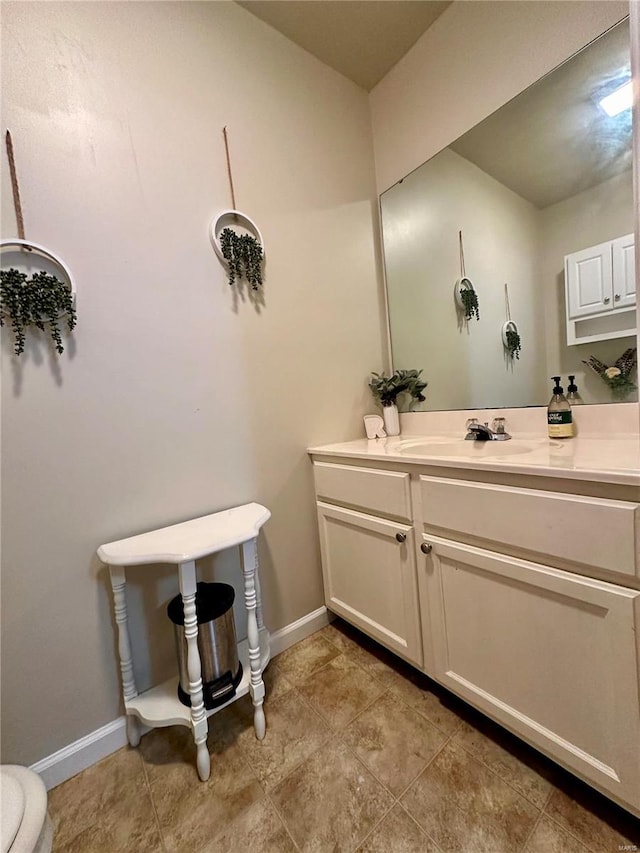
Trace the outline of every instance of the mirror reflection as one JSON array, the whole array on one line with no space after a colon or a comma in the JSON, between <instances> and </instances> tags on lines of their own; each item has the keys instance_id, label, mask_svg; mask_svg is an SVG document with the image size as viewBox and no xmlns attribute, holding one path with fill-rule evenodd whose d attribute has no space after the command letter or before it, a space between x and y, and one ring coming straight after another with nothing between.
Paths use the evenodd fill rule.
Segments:
<instances>
[{"instance_id":1,"label":"mirror reflection","mask_svg":"<svg viewBox=\"0 0 640 853\"><path fill-rule=\"evenodd\" d=\"M637 400L635 371L622 392L586 362L614 369L618 359L636 345L635 280L633 234L632 132L629 90L630 70L629 25L624 20L380 196L393 367L422 369L429 382L422 410L546 405L551 393L551 376L562 374L565 391L571 374L585 404Z\"/></svg>"}]
</instances>

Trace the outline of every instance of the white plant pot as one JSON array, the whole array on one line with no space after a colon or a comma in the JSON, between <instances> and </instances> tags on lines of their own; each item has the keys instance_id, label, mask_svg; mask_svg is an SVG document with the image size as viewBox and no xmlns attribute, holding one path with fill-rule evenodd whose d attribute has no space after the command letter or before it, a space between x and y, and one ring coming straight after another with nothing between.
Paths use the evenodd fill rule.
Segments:
<instances>
[{"instance_id":1,"label":"white plant pot","mask_svg":"<svg viewBox=\"0 0 640 853\"><path fill-rule=\"evenodd\" d=\"M383 406L382 410L385 429L387 436L396 436L400 434L400 425L397 405L393 404L387 406Z\"/></svg>"}]
</instances>

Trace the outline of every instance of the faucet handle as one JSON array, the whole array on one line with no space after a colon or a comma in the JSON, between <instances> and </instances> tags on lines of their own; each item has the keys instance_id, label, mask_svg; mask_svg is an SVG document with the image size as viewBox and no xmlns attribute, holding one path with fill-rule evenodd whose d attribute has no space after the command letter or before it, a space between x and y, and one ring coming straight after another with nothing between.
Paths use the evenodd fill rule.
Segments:
<instances>
[{"instance_id":1,"label":"faucet handle","mask_svg":"<svg viewBox=\"0 0 640 853\"><path fill-rule=\"evenodd\" d=\"M470 426L478 423L478 419L475 417L473 417L466 420L465 427L468 431L469 430Z\"/></svg>"},{"instance_id":2,"label":"faucet handle","mask_svg":"<svg viewBox=\"0 0 640 853\"><path fill-rule=\"evenodd\" d=\"M492 429L498 434L504 434L506 431L506 421L505 417L495 417L492 422Z\"/></svg>"}]
</instances>

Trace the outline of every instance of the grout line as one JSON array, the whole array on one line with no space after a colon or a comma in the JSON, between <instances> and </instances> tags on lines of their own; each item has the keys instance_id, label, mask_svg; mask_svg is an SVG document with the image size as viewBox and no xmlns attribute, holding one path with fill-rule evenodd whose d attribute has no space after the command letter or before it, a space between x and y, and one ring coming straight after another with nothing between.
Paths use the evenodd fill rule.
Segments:
<instances>
[{"instance_id":1,"label":"grout line","mask_svg":"<svg viewBox=\"0 0 640 853\"><path fill-rule=\"evenodd\" d=\"M577 837L569 827L553 817L547 812L543 810L543 816L558 827L565 833L580 844L583 848L591 853L601 853L601 851L597 851L589 845L582 839ZM622 845L617 849L622 849L623 845Z\"/></svg>"},{"instance_id":2,"label":"grout line","mask_svg":"<svg viewBox=\"0 0 640 853\"><path fill-rule=\"evenodd\" d=\"M357 841L355 845L349 853L355 853L371 836L397 805L395 798L389 807L375 823L362 839Z\"/></svg>"},{"instance_id":3,"label":"grout line","mask_svg":"<svg viewBox=\"0 0 640 853\"><path fill-rule=\"evenodd\" d=\"M437 844L433 838L417 820L407 809L400 801L399 806L403 811L418 828L431 842L436 848L436 850L441 851L441 847Z\"/></svg>"},{"instance_id":4,"label":"grout line","mask_svg":"<svg viewBox=\"0 0 640 853\"><path fill-rule=\"evenodd\" d=\"M287 834L291 840L293 844L296 851L300 851L300 848L296 842L285 820L272 797L269 792L265 791L265 795L281 822Z\"/></svg>"},{"instance_id":5,"label":"grout line","mask_svg":"<svg viewBox=\"0 0 640 853\"><path fill-rule=\"evenodd\" d=\"M539 805L507 779L501 775L481 757L467 746L457 740L455 744L465 751L469 755L481 764L495 776L507 785L519 795L541 812L545 809L547 803L553 791L553 786L546 796L542 806ZM543 779L545 778L533 771L539 778ZM453 739L459 730L459 729L452 735ZM531 770L524 762L520 762L529 769ZM475 732L479 730L474 727Z\"/></svg>"},{"instance_id":6,"label":"grout line","mask_svg":"<svg viewBox=\"0 0 640 853\"><path fill-rule=\"evenodd\" d=\"M522 853L526 853L526 849L538 826L543 816L543 811L540 812L525 840L523 845L521 849Z\"/></svg>"},{"instance_id":7,"label":"grout line","mask_svg":"<svg viewBox=\"0 0 640 853\"><path fill-rule=\"evenodd\" d=\"M159 834L163 851L167 853L167 849L163 830L159 818L152 789L147 770L146 765L142 757L140 751L139 754L142 766L145 783L151 803L156 824ZM139 746L135 748L139 750Z\"/></svg>"}]
</instances>

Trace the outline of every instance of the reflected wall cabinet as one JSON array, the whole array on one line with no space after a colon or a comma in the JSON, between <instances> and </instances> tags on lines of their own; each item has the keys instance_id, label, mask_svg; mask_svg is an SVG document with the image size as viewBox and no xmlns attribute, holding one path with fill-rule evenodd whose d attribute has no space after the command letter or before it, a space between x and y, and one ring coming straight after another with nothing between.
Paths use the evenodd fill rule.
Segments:
<instances>
[{"instance_id":1,"label":"reflected wall cabinet","mask_svg":"<svg viewBox=\"0 0 640 853\"><path fill-rule=\"evenodd\" d=\"M567 344L572 345L628 336L636 334L636 297L634 257L634 235L630 234L565 256L565 273L567 328Z\"/></svg>"}]
</instances>

